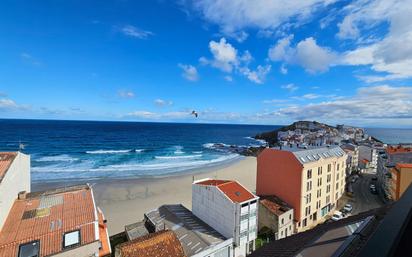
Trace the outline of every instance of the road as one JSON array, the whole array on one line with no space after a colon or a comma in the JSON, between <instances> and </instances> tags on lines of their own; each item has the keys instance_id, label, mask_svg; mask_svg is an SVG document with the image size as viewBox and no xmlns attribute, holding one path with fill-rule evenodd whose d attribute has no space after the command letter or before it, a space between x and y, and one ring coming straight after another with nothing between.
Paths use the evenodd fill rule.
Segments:
<instances>
[{"instance_id":1,"label":"road","mask_svg":"<svg viewBox=\"0 0 412 257\"><path fill-rule=\"evenodd\" d=\"M371 194L369 187L371 182L374 175L368 174L362 174L356 182L352 184L354 195L354 197L347 202L352 204L353 208L352 215L372 209L377 208L384 205L384 203L381 198L378 194Z\"/></svg>"}]
</instances>

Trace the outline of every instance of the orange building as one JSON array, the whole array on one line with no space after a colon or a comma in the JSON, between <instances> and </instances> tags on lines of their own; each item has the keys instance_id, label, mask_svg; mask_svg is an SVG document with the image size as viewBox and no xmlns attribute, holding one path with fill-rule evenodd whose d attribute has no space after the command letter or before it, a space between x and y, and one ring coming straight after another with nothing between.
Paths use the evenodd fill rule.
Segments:
<instances>
[{"instance_id":1,"label":"orange building","mask_svg":"<svg viewBox=\"0 0 412 257\"><path fill-rule=\"evenodd\" d=\"M392 198L394 200L399 200L399 199L412 182L412 163L398 163L395 167L391 169L391 174L392 178L391 183L391 188L390 186Z\"/></svg>"},{"instance_id":2,"label":"orange building","mask_svg":"<svg viewBox=\"0 0 412 257\"><path fill-rule=\"evenodd\" d=\"M271 149L267 148L257 157L257 169L256 192L258 196L264 196L275 195L279 197L289 204L294 209L295 223L295 231L299 232L310 228L325 220L325 216L330 214L336 208L337 202L344 192L345 184L345 174L347 154L341 148L337 147L325 147L309 149L292 148L284 150Z\"/></svg>"}]
</instances>

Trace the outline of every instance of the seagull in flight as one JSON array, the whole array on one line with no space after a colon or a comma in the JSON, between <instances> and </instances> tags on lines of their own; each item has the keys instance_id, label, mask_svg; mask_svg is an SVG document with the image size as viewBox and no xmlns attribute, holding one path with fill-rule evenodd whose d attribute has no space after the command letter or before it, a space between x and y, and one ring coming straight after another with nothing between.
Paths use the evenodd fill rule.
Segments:
<instances>
[{"instance_id":1,"label":"seagull in flight","mask_svg":"<svg viewBox=\"0 0 412 257\"><path fill-rule=\"evenodd\" d=\"M195 116L197 119L198 115L198 114L194 109L191 114Z\"/></svg>"}]
</instances>

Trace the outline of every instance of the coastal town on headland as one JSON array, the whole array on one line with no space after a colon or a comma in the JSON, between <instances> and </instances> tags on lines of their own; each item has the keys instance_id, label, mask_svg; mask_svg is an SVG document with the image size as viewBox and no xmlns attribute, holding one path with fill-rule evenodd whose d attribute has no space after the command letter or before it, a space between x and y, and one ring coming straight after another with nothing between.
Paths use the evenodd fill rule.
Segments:
<instances>
[{"instance_id":1,"label":"coastal town on headland","mask_svg":"<svg viewBox=\"0 0 412 257\"><path fill-rule=\"evenodd\" d=\"M382 243L382 238L396 235L403 242L403 234L410 218L405 208L412 209L412 142L405 142L394 145L388 144L368 135L364 129L345 125L332 126L314 121L298 121L288 126L251 136L262 143L255 146L242 146L213 144L209 147L243 155L244 159L230 166L215 170L181 176L148 180L131 180L120 182L93 182L74 185L59 184L55 187L32 190L30 155L24 153L23 147L17 152L0 152L0 257L66 256L173 257L310 256L382 256L397 255L393 247L394 241L388 240Z\"/></svg>"}]
</instances>

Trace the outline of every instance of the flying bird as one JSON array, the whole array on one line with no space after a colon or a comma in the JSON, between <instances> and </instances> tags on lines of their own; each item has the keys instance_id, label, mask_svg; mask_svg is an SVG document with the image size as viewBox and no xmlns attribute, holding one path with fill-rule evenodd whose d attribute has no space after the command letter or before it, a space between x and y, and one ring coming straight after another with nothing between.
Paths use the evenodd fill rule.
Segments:
<instances>
[{"instance_id":1,"label":"flying bird","mask_svg":"<svg viewBox=\"0 0 412 257\"><path fill-rule=\"evenodd\" d=\"M197 119L198 115L198 114L194 109L191 114L195 116Z\"/></svg>"}]
</instances>

